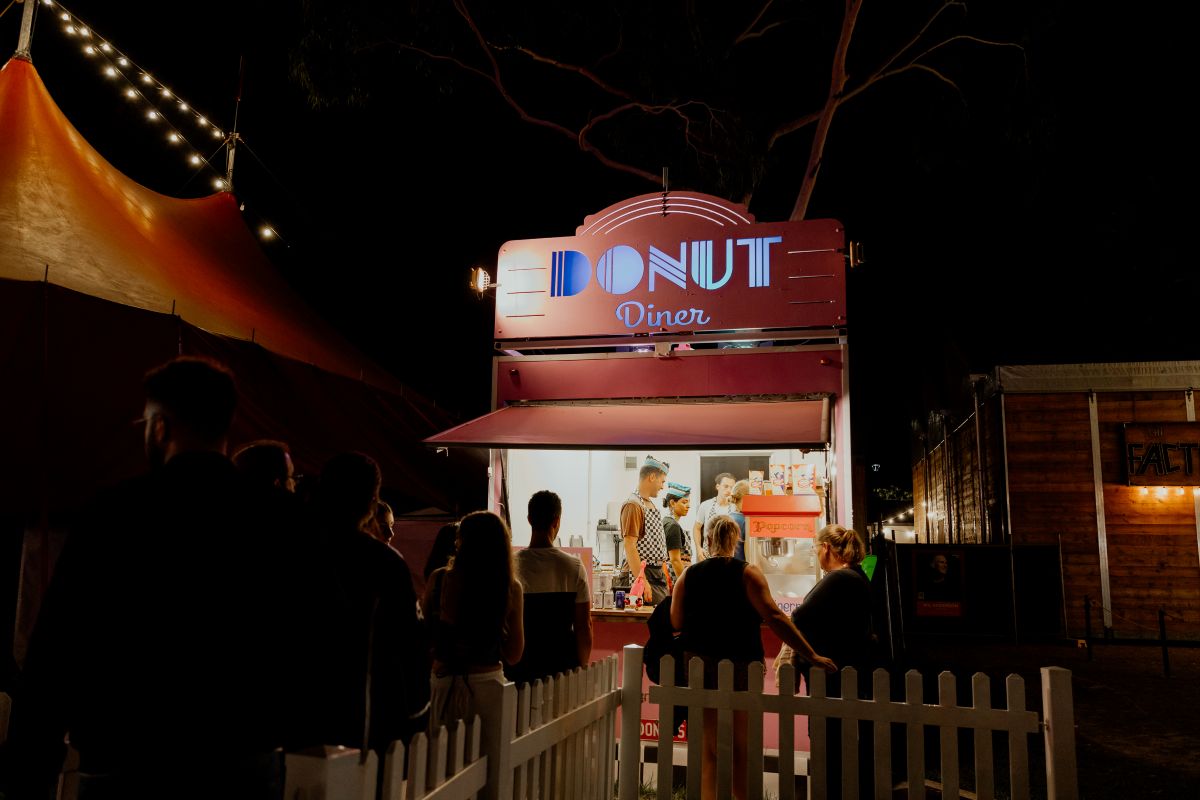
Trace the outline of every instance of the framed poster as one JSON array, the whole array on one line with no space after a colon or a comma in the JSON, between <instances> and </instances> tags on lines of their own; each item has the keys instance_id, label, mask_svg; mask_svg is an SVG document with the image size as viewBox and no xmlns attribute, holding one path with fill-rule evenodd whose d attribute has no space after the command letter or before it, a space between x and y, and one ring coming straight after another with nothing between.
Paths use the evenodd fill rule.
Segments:
<instances>
[{"instance_id":1,"label":"framed poster","mask_svg":"<svg viewBox=\"0 0 1200 800\"><path fill-rule=\"evenodd\" d=\"M913 569L915 594L915 612L917 617L939 617L960 618L964 616L964 576L962 555L951 551L921 548L914 548L913 553Z\"/></svg>"}]
</instances>

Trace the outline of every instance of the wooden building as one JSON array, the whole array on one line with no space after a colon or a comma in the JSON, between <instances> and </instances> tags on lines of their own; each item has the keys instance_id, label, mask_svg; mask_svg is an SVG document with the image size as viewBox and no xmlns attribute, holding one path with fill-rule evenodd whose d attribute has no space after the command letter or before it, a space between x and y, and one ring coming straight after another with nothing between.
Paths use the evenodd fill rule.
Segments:
<instances>
[{"instance_id":1,"label":"wooden building","mask_svg":"<svg viewBox=\"0 0 1200 800\"><path fill-rule=\"evenodd\" d=\"M1091 633L1141 639L1158 637L1161 611L1170 639L1200 639L1200 425L1197 421L1192 387L1200 387L1200 361L997 367L994 375L974 382L973 410L955 424L936 416L913 466L915 526L919 543L960 550L1025 552L1025 559L1010 557L1012 607L1043 604L1042 614L1058 614L1060 633L1074 637L1084 636L1086 605L1091 605ZM1037 581L1023 580L1019 563L1030 563L1029 552L1043 562L1058 557L1060 587L1046 592L1047 564L1040 564Z\"/></svg>"}]
</instances>

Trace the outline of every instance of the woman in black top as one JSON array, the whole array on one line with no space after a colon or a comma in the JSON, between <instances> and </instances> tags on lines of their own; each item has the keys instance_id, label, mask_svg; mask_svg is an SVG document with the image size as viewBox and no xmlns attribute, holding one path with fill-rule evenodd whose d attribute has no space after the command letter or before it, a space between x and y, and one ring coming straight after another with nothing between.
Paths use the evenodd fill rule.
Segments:
<instances>
[{"instance_id":1,"label":"woman in black top","mask_svg":"<svg viewBox=\"0 0 1200 800\"><path fill-rule=\"evenodd\" d=\"M734 663L735 690L746 690L749 663L764 659L760 628L763 621L786 643L805 655L809 662L832 672L837 669L833 661L817 654L788 618L773 601L765 577L759 568L731 557L740 536L740 527L732 518L723 515L711 521L709 558L690 567L676 584L671 607L671 625L684 633L686 658L699 657L704 661L705 688L716 688L717 663L728 658ZM716 709L705 711L703 727L702 797L709 800L717 797L716 776L717 745L716 738ZM734 712L733 797L744 798L747 790L746 712Z\"/></svg>"},{"instance_id":2,"label":"woman in black top","mask_svg":"<svg viewBox=\"0 0 1200 800\"><path fill-rule=\"evenodd\" d=\"M869 666L869 647L871 631L871 599L870 582L860 565L866 554L864 541L857 532L840 525L827 525L817 535L815 543L818 560L825 575L809 592L792 614L792 621L814 647L834 659L840 667L851 666L861 670ZM827 689L832 696L837 696L837 675L827 680Z\"/></svg>"},{"instance_id":3,"label":"woman in black top","mask_svg":"<svg viewBox=\"0 0 1200 800\"><path fill-rule=\"evenodd\" d=\"M792 613L792 620L813 646L830 655L841 666L855 667L859 672L859 688L868 682L869 650L871 631L871 597L870 582L860 565L866 553L865 543L857 532L840 525L828 525L818 532L815 543L818 559L825 576L809 591L802 604ZM826 788L828 797L841 797L841 723L839 719L829 718L827 724ZM870 723L861 723L859 734L860 796L870 797L873 783ZM840 673L827 676L826 697L843 697ZM808 684L810 665L803 663L797 671L797 692L800 675ZM775 668L788 661L787 655L781 652ZM851 687L847 693L852 697L859 694Z\"/></svg>"},{"instance_id":4,"label":"woman in black top","mask_svg":"<svg viewBox=\"0 0 1200 800\"><path fill-rule=\"evenodd\" d=\"M486 681L504 682L503 664L517 664L524 651L523 593L512 567L510 532L502 519L492 512L478 511L465 516L458 525L456 555L452 564L434 571L427 585L422 607L432 638L431 704L429 726L430 732L457 719L471 719L476 712L474 685Z\"/></svg>"}]
</instances>

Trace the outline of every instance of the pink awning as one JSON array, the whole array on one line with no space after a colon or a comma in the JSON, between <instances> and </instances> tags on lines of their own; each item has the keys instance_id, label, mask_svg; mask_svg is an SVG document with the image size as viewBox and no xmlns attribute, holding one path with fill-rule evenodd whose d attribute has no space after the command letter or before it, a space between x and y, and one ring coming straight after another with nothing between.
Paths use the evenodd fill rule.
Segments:
<instances>
[{"instance_id":1,"label":"pink awning","mask_svg":"<svg viewBox=\"0 0 1200 800\"><path fill-rule=\"evenodd\" d=\"M829 398L824 399L739 402L686 402L521 404L506 407L423 440L429 445L504 448L572 449L701 449L755 447L822 447L829 443Z\"/></svg>"}]
</instances>

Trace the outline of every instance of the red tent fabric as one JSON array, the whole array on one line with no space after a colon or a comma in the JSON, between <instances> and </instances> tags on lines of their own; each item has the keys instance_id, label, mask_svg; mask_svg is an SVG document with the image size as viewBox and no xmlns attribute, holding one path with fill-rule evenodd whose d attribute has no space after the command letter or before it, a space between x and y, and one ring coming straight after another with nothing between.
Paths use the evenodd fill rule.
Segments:
<instances>
[{"instance_id":1,"label":"red tent fabric","mask_svg":"<svg viewBox=\"0 0 1200 800\"><path fill-rule=\"evenodd\" d=\"M68 508L102 484L141 468L137 435L118 427L139 414L140 376L149 368L179 353L210 355L230 365L238 376L243 399L234 442L265 436L289 441L301 469L311 472L338 450L359 449L378 458L388 483L419 507L452 504L439 471L445 468L419 441L452 423L451 417L366 358L312 312L282 279L243 222L234 196L226 192L191 200L167 197L131 181L97 153L60 112L31 62L13 58L0 69L0 377L0 415L7 447L0 463L0 516L34 521Z\"/></svg>"},{"instance_id":2,"label":"red tent fabric","mask_svg":"<svg viewBox=\"0 0 1200 800\"><path fill-rule=\"evenodd\" d=\"M281 278L243 222L234 195L224 192L197 199L173 199L136 184L113 167L75 130L51 98L31 62L13 58L0 69L0 278L53 283L91 296L155 312L172 313L206 331L256 342L273 352L399 393L400 383L357 352L307 308Z\"/></svg>"}]
</instances>

